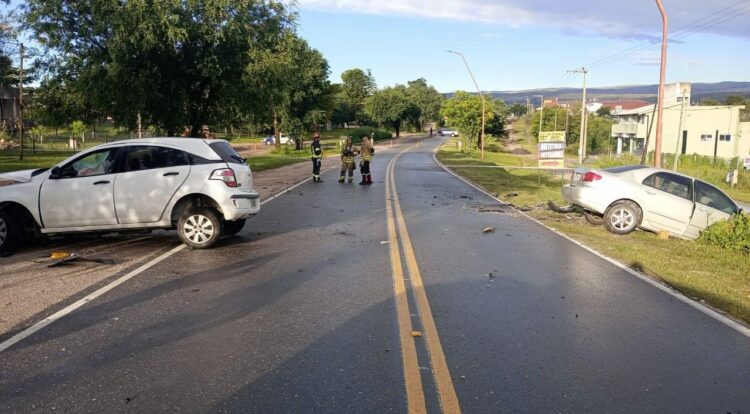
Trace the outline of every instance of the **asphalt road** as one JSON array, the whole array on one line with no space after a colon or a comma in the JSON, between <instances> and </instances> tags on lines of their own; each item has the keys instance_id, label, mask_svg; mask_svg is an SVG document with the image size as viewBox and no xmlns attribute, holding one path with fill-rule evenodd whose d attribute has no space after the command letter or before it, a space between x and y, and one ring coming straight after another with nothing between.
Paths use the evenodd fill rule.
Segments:
<instances>
[{"instance_id":1,"label":"asphalt road","mask_svg":"<svg viewBox=\"0 0 750 414\"><path fill-rule=\"evenodd\" d=\"M750 339L727 326L529 220L455 178L435 164L431 151L439 142L436 138L404 153L394 163L394 194L387 201L385 173L389 163L406 145L377 153L373 168L376 184L369 187L335 183L335 172L325 173L323 184L307 183L268 203L237 237L225 240L219 248L206 251L183 250L0 354L0 412L85 412L402 413L422 407L429 412L449 411L452 390L463 413L533 412L750 413ZM495 226L496 232L482 233L485 226Z\"/></svg>"}]
</instances>

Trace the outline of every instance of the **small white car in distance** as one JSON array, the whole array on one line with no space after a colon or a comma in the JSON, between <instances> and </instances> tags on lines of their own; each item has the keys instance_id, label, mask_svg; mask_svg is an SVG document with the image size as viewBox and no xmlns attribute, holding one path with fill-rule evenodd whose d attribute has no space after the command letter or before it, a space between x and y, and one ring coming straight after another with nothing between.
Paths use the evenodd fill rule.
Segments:
<instances>
[{"instance_id":1,"label":"small white car in distance","mask_svg":"<svg viewBox=\"0 0 750 414\"><path fill-rule=\"evenodd\" d=\"M77 154L50 169L26 170L4 175L15 183L0 187L0 251L11 251L25 240L40 234L56 234L176 228L180 239L192 248L208 248L216 244L221 236L240 232L248 217L259 212L261 199L253 187L251 169L225 140L185 138L154 138L119 141L98 146Z\"/></svg>"},{"instance_id":2,"label":"small white car in distance","mask_svg":"<svg viewBox=\"0 0 750 414\"><path fill-rule=\"evenodd\" d=\"M638 165L597 170L576 169L570 184L564 186L562 190L563 197L569 203L583 208L590 222L595 222L595 216L601 216L607 230L616 234L627 234L639 228L655 232L665 231L678 238L696 239L705 228L717 221L729 218L742 210L734 201L715 186L689 176L662 169L651 168Z\"/></svg>"},{"instance_id":3,"label":"small white car in distance","mask_svg":"<svg viewBox=\"0 0 750 414\"><path fill-rule=\"evenodd\" d=\"M459 133L455 130L450 128L440 128L438 131L438 135L443 136L459 137Z\"/></svg>"}]
</instances>

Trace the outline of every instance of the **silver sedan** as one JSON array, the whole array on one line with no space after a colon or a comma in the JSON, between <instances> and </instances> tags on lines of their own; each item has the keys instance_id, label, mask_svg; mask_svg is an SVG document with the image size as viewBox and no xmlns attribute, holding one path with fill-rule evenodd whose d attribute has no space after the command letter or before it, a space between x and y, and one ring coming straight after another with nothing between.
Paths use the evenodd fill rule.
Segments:
<instances>
[{"instance_id":1,"label":"silver sedan","mask_svg":"<svg viewBox=\"0 0 750 414\"><path fill-rule=\"evenodd\" d=\"M598 170L576 170L570 184L563 186L562 195L568 203L583 208L588 220L593 223L601 220L608 231L617 234L627 234L639 228L655 232L666 231L677 238L696 239L705 228L717 221L729 218L742 210L737 203L716 187L698 179L666 170L637 165Z\"/></svg>"}]
</instances>

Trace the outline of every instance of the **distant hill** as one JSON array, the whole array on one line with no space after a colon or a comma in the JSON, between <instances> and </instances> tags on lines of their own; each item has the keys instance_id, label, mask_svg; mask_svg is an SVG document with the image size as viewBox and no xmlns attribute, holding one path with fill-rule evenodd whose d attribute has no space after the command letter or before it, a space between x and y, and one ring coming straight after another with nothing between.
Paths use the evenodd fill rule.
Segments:
<instances>
[{"instance_id":1,"label":"distant hill","mask_svg":"<svg viewBox=\"0 0 750 414\"><path fill-rule=\"evenodd\" d=\"M630 86L620 86L596 88L588 88L587 94L589 98L595 98L601 100L638 99L655 102L659 85L632 85ZM714 98L723 101L727 95L740 95L750 98L750 82L732 82L728 81L716 83L692 83L692 101L697 102L707 98ZM580 88L547 88L515 91L494 91L488 92L495 98L501 98L507 103L524 103L527 96L543 95L545 99L574 100L580 99L582 92ZM452 93L446 95L450 97Z\"/></svg>"}]
</instances>

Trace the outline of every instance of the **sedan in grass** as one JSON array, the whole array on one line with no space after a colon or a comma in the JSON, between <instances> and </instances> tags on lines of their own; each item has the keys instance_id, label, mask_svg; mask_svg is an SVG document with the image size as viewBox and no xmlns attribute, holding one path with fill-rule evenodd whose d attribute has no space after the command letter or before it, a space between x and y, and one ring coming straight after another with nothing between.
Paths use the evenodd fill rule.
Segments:
<instances>
[{"instance_id":1,"label":"sedan in grass","mask_svg":"<svg viewBox=\"0 0 750 414\"><path fill-rule=\"evenodd\" d=\"M562 195L568 203L582 208L591 223L602 222L607 230L616 234L627 234L639 228L655 232L665 231L678 238L696 239L705 228L717 221L729 218L741 211L737 203L716 187L699 179L667 170L635 165L598 170L584 169L576 169L570 183L563 187Z\"/></svg>"}]
</instances>

